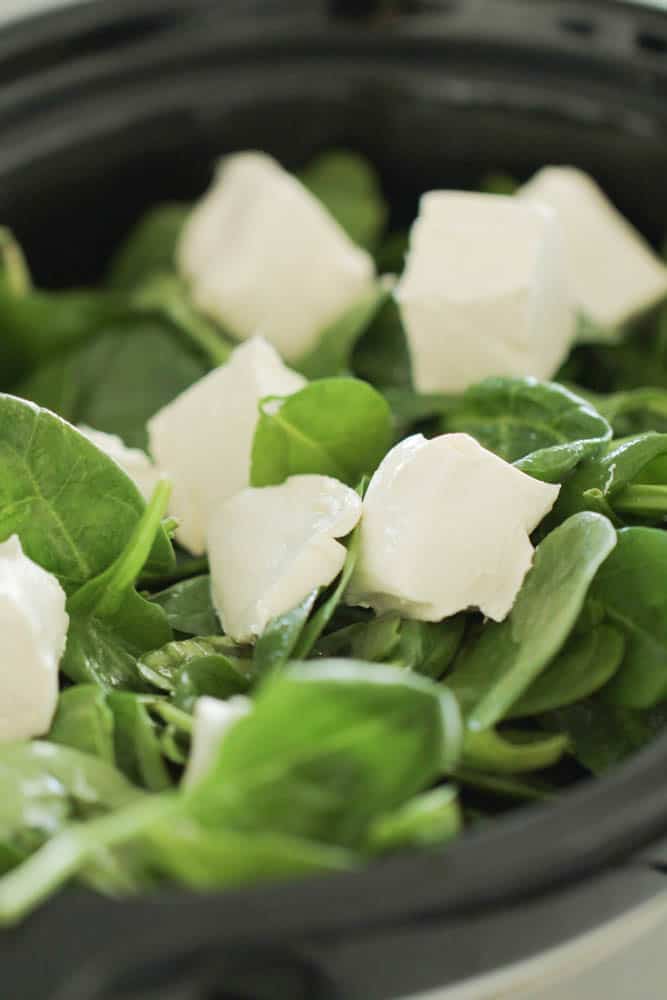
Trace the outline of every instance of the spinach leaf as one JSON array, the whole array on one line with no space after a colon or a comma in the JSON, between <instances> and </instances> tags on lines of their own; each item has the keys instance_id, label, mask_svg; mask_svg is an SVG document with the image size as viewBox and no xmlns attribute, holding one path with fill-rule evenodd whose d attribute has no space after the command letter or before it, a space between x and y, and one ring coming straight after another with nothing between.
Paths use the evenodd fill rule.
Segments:
<instances>
[{"instance_id":1,"label":"spinach leaf","mask_svg":"<svg viewBox=\"0 0 667 1000\"><path fill-rule=\"evenodd\" d=\"M399 274L403 271L405 260L409 247L409 233L403 229L388 234L380 244L375 254L376 267L379 274Z\"/></svg>"},{"instance_id":2,"label":"spinach leaf","mask_svg":"<svg viewBox=\"0 0 667 1000\"><path fill-rule=\"evenodd\" d=\"M473 386L464 393L460 406L445 415L443 430L469 433L484 446L528 474L547 482L561 482L583 459L595 456L611 438L611 428L604 418L599 415L588 402L559 385L530 378L493 377Z\"/></svg>"},{"instance_id":3,"label":"spinach leaf","mask_svg":"<svg viewBox=\"0 0 667 1000\"><path fill-rule=\"evenodd\" d=\"M314 382L289 397L264 400L260 405L260 416L253 441L251 464L251 484L256 487L278 484L290 476L305 473L317 473L331 476L354 486L361 477L373 472L388 450L392 440L391 417L387 402L372 387L358 380L349 378L332 378Z\"/></svg>"},{"instance_id":4,"label":"spinach leaf","mask_svg":"<svg viewBox=\"0 0 667 1000\"><path fill-rule=\"evenodd\" d=\"M383 394L389 405L394 419L396 437L400 439L406 436L417 427L432 423L437 419L444 420L449 412L456 409L460 404L459 398L442 394L419 394L411 388L398 386L394 387L389 386L383 390ZM433 433L437 433L439 428L437 424L433 427Z\"/></svg>"},{"instance_id":5,"label":"spinach leaf","mask_svg":"<svg viewBox=\"0 0 667 1000\"><path fill-rule=\"evenodd\" d=\"M455 764L460 749L461 727L454 698L445 690L409 672L351 661L329 660L315 665L299 665L273 675L259 692L252 712L233 727L220 748L216 763L187 794L187 810L205 825L299 836L346 846L363 845L368 825L379 816L394 809L431 784L446 766Z\"/></svg>"},{"instance_id":6,"label":"spinach leaf","mask_svg":"<svg viewBox=\"0 0 667 1000\"><path fill-rule=\"evenodd\" d=\"M377 173L368 160L358 154L344 150L334 150L317 156L298 174L300 180L324 205L353 241L369 250L373 250L380 238L387 216L387 207L383 198Z\"/></svg>"},{"instance_id":7,"label":"spinach leaf","mask_svg":"<svg viewBox=\"0 0 667 1000\"><path fill-rule=\"evenodd\" d=\"M131 692L122 691L110 693L107 698L109 707L113 714L114 752L117 766L134 783L154 792L161 791L171 786L172 781L163 758L156 725L151 719L145 700Z\"/></svg>"},{"instance_id":8,"label":"spinach leaf","mask_svg":"<svg viewBox=\"0 0 667 1000\"><path fill-rule=\"evenodd\" d=\"M561 652L515 703L507 714L507 718L534 716L568 705L588 697L606 684L618 670L624 657L625 643L621 632L607 625L600 625L589 632L572 636Z\"/></svg>"},{"instance_id":9,"label":"spinach leaf","mask_svg":"<svg viewBox=\"0 0 667 1000\"><path fill-rule=\"evenodd\" d=\"M11 396L0 395L0 539L4 540L14 533L18 534L27 555L45 569L55 574L69 594L104 570L124 549L145 509L145 503L134 485L115 463L77 431L53 414ZM147 566L158 571L168 571L173 559L171 543L159 524Z\"/></svg>"},{"instance_id":10,"label":"spinach leaf","mask_svg":"<svg viewBox=\"0 0 667 1000\"><path fill-rule=\"evenodd\" d=\"M109 689L120 687L142 690L144 684L137 668L137 657L146 650L155 648L169 641L172 635L165 613L160 607L145 600L133 588L151 550L168 502L171 486L163 479L158 485L152 498L123 551L105 571L85 584L69 597L67 604L70 620L67 644L60 668L74 681L92 682Z\"/></svg>"},{"instance_id":11,"label":"spinach leaf","mask_svg":"<svg viewBox=\"0 0 667 1000\"><path fill-rule=\"evenodd\" d=\"M41 741L0 745L0 785L3 791L0 801L0 843L12 846L22 855L29 853L45 839L60 830L67 821L96 815L103 810L112 810L134 801L141 795L117 770L104 761L71 748Z\"/></svg>"},{"instance_id":12,"label":"spinach leaf","mask_svg":"<svg viewBox=\"0 0 667 1000\"><path fill-rule=\"evenodd\" d=\"M519 187L519 182L511 175L503 171L494 171L485 175L480 182L480 191L491 194L510 196L514 195Z\"/></svg>"},{"instance_id":13,"label":"spinach leaf","mask_svg":"<svg viewBox=\"0 0 667 1000\"><path fill-rule=\"evenodd\" d=\"M283 668L291 657L316 601L318 592L314 590L296 607L270 621L256 643L252 667L258 676L262 676L270 671Z\"/></svg>"},{"instance_id":14,"label":"spinach leaf","mask_svg":"<svg viewBox=\"0 0 667 1000\"><path fill-rule=\"evenodd\" d=\"M139 314L120 323L106 326L86 343L41 366L15 389L18 394L58 413L73 423L80 423L120 436L128 446L147 448L146 422L152 415L206 373L208 367L167 322Z\"/></svg>"},{"instance_id":15,"label":"spinach leaf","mask_svg":"<svg viewBox=\"0 0 667 1000\"><path fill-rule=\"evenodd\" d=\"M411 364L408 345L398 306L393 295L380 310L357 344L352 356L351 365L353 373L379 387L412 387Z\"/></svg>"},{"instance_id":16,"label":"spinach leaf","mask_svg":"<svg viewBox=\"0 0 667 1000\"><path fill-rule=\"evenodd\" d=\"M177 275L157 274L138 287L132 298L133 305L140 311L154 312L165 318L188 339L192 342L193 347L203 355L213 367L223 364L227 361L235 345L212 321L197 311L191 301L185 285Z\"/></svg>"},{"instance_id":17,"label":"spinach leaf","mask_svg":"<svg viewBox=\"0 0 667 1000\"><path fill-rule=\"evenodd\" d=\"M150 600L162 608L171 627L176 631L194 636L219 634L221 630L217 615L211 602L210 575L202 575L180 581L170 587L151 596Z\"/></svg>"},{"instance_id":18,"label":"spinach leaf","mask_svg":"<svg viewBox=\"0 0 667 1000\"><path fill-rule=\"evenodd\" d=\"M235 666L228 658L216 656L205 656L190 660L182 668L178 676L173 697L173 705L191 714L199 697L206 696L224 700L235 694L247 692L253 679L249 670L245 672Z\"/></svg>"},{"instance_id":19,"label":"spinach leaf","mask_svg":"<svg viewBox=\"0 0 667 1000\"><path fill-rule=\"evenodd\" d=\"M388 300L390 289L385 283L380 283L322 332L317 343L294 367L310 380L348 373L351 355L356 343Z\"/></svg>"},{"instance_id":20,"label":"spinach leaf","mask_svg":"<svg viewBox=\"0 0 667 1000\"><path fill-rule=\"evenodd\" d=\"M523 731L504 731L500 734L491 729L481 731L468 731L464 741L462 757L462 768L477 770L490 774L512 775L542 770L557 763L569 747L569 739L567 735L559 734L546 738L542 735Z\"/></svg>"},{"instance_id":21,"label":"spinach leaf","mask_svg":"<svg viewBox=\"0 0 667 1000\"><path fill-rule=\"evenodd\" d=\"M157 206L144 215L130 232L124 243L113 258L108 275L108 282L113 288L129 292L157 273L176 271L176 249L184 225L191 210L191 205L184 203L165 203Z\"/></svg>"},{"instance_id":22,"label":"spinach leaf","mask_svg":"<svg viewBox=\"0 0 667 1000\"><path fill-rule=\"evenodd\" d=\"M667 432L667 389L646 387L607 395L596 395L595 404L600 413L610 422L617 436L622 437L653 430L663 433Z\"/></svg>"},{"instance_id":23,"label":"spinach leaf","mask_svg":"<svg viewBox=\"0 0 667 1000\"><path fill-rule=\"evenodd\" d=\"M618 704L636 708L650 707L667 696L667 591L665 587L667 576L667 533L653 528L633 527L619 530L616 550L602 568L591 591L592 598L603 606L607 620L623 633L626 640L625 654L621 667L604 692L605 698Z\"/></svg>"},{"instance_id":24,"label":"spinach leaf","mask_svg":"<svg viewBox=\"0 0 667 1000\"><path fill-rule=\"evenodd\" d=\"M96 685L81 684L68 688L60 694L56 714L48 738L54 743L66 746L100 758L111 764L115 762L114 747L114 716L107 702L106 693Z\"/></svg>"},{"instance_id":25,"label":"spinach leaf","mask_svg":"<svg viewBox=\"0 0 667 1000\"><path fill-rule=\"evenodd\" d=\"M595 775L600 775L646 746L665 730L667 723L667 707L663 705L641 711L610 704L598 695L591 698L549 713L541 721L549 728L556 728L567 731L573 744L574 754L581 765Z\"/></svg>"},{"instance_id":26,"label":"spinach leaf","mask_svg":"<svg viewBox=\"0 0 667 1000\"><path fill-rule=\"evenodd\" d=\"M471 730L489 729L497 724L559 652L573 628L595 575L616 544L616 533L606 517L590 512L582 512L571 517L548 535L537 548L532 568L527 575L510 615L502 623L487 623L479 634L465 647L447 683L459 698Z\"/></svg>"},{"instance_id":27,"label":"spinach leaf","mask_svg":"<svg viewBox=\"0 0 667 1000\"><path fill-rule=\"evenodd\" d=\"M245 692L250 686L253 675L252 663L249 652L236 645L232 640L225 636L210 636L171 642L142 656L137 667L143 679L151 685L169 693L176 692L183 669L193 662L207 661L210 667L218 672L220 685L225 685L226 694L217 696L226 697L232 694Z\"/></svg>"},{"instance_id":28,"label":"spinach leaf","mask_svg":"<svg viewBox=\"0 0 667 1000\"><path fill-rule=\"evenodd\" d=\"M445 785L415 797L393 812L379 817L371 825L368 835L368 849L373 853L385 853L409 847L422 848L440 846L453 839L461 832L463 821L456 787Z\"/></svg>"},{"instance_id":29,"label":"spinach leaf","mask_svg":"<svg viewBox=\"0 0 667 1000\"><path fill-rule=\"evenodd\" d=\"M613 443L606 453L583 463L563 485L552 515L553 519L561 519L579 510L588 509L612 511L616 514L641 512L642 508L636 506L637 500L647 503L644 493L633 485L636 481L645 480L643 473L656 459L667 455L667 436L650 432ZM667 496L661 499L662 511L667 511ZM658 515L660 508L660 498L658 498Z\"/></svg>"}]
</instances>

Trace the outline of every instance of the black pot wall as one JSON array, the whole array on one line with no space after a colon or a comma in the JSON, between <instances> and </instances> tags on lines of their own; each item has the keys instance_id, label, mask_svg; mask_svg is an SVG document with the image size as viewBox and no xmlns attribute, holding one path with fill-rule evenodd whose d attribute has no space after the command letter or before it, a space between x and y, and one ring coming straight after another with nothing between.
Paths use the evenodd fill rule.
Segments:
<instances>
[{"instance_id":1,"label":"black pot wall","mask_svg":"<svg viewBox=\"0 0 667 1000\"><path fill-rule=\"evenodd\" d=\"M259 146L295 166L321 147L351 144L378 163L398 217L410 218L420 191L435 186L473 186L488 169L503 168L524 177L544 162L574 162L595 174L620 206L657 243L667 231L667 17L603 2L562 3L513 0L384 3L262 2L116 0L37 19L0 33L0 218L15 228L41 281L55 285L99 277L113 248L142 209L163 198L192 198L203 189L221 152ZM65 893L20 928L0 937L0 963L12 997L210 998L339 997L372 1000L453 982L536 952L620 913L657 892L663 881L632 856L667 833L666 739L616 773L568 794L555 806L525 810L437 854L387 862L356 875L199 899L183 892L119 905L78 893ZM270 967L270 990L252 977L260 966Z\"/></svg>"}]
</instances>

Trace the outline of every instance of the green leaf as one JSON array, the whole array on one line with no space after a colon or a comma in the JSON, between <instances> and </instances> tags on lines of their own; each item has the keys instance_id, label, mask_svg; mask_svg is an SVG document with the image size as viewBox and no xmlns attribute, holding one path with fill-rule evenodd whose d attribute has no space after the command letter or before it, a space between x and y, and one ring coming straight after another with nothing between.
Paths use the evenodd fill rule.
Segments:
<instances>
[{"instance_id":1,"label":"green leaf","mask_svg":"<svg viewBox=\"0 0 667 1000\"><path fill-rule=\"evenodd\" d=\"M433 422L438 419L443 420L449 412L454 411L461 405L458 397L441 394L419 394L411 388L398 386L383 388L383 394L389 405L394 419L396 435L399 439L406 436L417 426Z\"/></svg>"},{"instance_id":2,"label":"green leaf","mask_svg":"<svg viewBox=\"0 0 667 1000\"><path fill-rule=\"evenodd\" d=\"M92 681L104 688L124 687L139 690L145 686L135 663L141 653L165 644L173 637L164 610L138 595L133 588L151 550L169 499L170 485L163 479L157 486L153 496L123 551L105 571L83 585L68 599L67 608L70 615L68 638L60 668L72 679L81 682Z\"/></svg>"},{"instance_id":3,"label":"green leaf","mask_svg":"<svg viewBox=\"0 0 667 1000\"><path fill-rule=\"evenodd\" d=\"M162 608L171 627L176 631L195 636L215 635L221 632L218 617L212 605L210 575L202 575L181 581L158 593L151 595L150 600Z\"/></svg>"},{"instance_id":4,"label":"green leaf","mask_svg":"<svg viewBox=\"0 0 667 1000\"><path fill-rule=\"evenodd\" d=\"M58 831L70 820L94 815L103 810L112 810L131 802L141 795L117 770L104 761L71 748L41 741L5 744L0 747L0 843L12 845L22 854L28 853L44 840Z\"/></svg>"},{"instance_id":5,"label":"green leaf","mask_svg":"<svg viewBox=\"0 0 667 1000\"><path fill-rule=\"evenodd\" d=\"M28 556L59 579L69 594L103 571L123 551L145 510L145 503L134 485L113 461L72 427L49 412L10 396L0 395L0 541L17 532ZM174 558L168 536L160 528L148 564L159 572L168 570Z\"/></svg>"},{"instance_id":6,"label":"green leaf","mask_svg":"<svg viewBox=\"0 0 667 1000\"><path fill-rule=\"evenodd\" d=\"M346 150L335 150L316 156L298 175L299 179L324 205L353 241L371 251L378 244L387 216L387 208L382 195L378 176L374 168L364 157Z\"/></svg>"},{"instance_id":7,"label":"green leaf","mask_svg":"<svg viewBox=\"0 0 667 1000\"><path fill-rule=\"evenodd\" d=\"M656 459L667 454L667 434L646 433L613 443L605 453L582 464L563 485L553 513L554 518L559 519L581 510L594 508L599 510L602 503L614 511L616 501L626 488L640 478L644 480L643 471Z\"/></svg>"},{"instance_id":8,"label":"green leaf","mask_svg":"<svg viewBox=\"0 0 667 1000\"><path fill-rule=\"evenodd\" d=\"M184 203L164 203L155 207L143 216L130 232L124 243L113 258L108 277L108 282L113 288L128 291L132 290L156 273L176 271L176 249L184 225L191 210L191 205Z\"/></svg>"},{"instance_id":9,"label":"green leaf","mask_svg":"<svg viewBox=\"0 0 667 1000\"><path fill-rule=\"evenodd\" d=\"M397 387L412 388L412 381L410 355L398 305L392 296L380 310L375 318L357 344L352 356L351 365L353 373L378 387Z\"/></svg>"},{"instance_id":10,"label":"green leaf","mask_svg":"<svg viewBox=\"0 0 667 1000\"><path fill-rule=\"evenodd\" d=\"M521 774L545 769L557 763L569 748L569 739L567 735L560 734L549 737L529 732L505 731L501 734L491 729L483 731L468 731L464 741L462 757L462 767L468 769L479 770L485 773L508 775Z\"/></svg>"},{"instance_id":11,"label":"green leaf","mask_svg":"<svg viewBox=\"0 0 667 1000\"><path fill-rule=\"evenodd\" d=\"M549 534L537 548L532 568L527 575L511 612L503 623L487 623L480 634L467 645L448 680L448 684L459 698L470 729L479 730L495 726L554 658L565 643L577 620L590 585L599 568L616 544L616 533L608 519L595 513L583 512L572 517Z\"/></svg>"},{"instance_id":12,"label":"green leaf","mask_svg":"<svg viewBox=\"0 0 667 1000\"><path fill-rule=\"evenodd\" d=\"M105 692L98 686L82 684L68 688L59 695L57 711L48 738L54 743L66 746L97 757L111 764L115 761L113 737L114 719L112 712L108 705Z\"/></svg>"},{"instance_id":13,"label":"green leaf","mask_svg":"<svg viewBox=\"0 0 667 1000\"><path fill-rule=\"evenodd\" d=\"M484 446L528 474L547 482L561 482L584 459L597 455L611 438L611 428L588 402L559 385L530 378L493 377L473 386L465 392L459 408L445 414L443 430L469 433Z\"/></svg>"},{"instance_id":14,"label":"green leaf","mask_svg":"<svg viewBox=\"0 0 667 1000\"><path fill-rule=\"evenodd\" d=\"M27 295L32 289L32 280L25 256L21 247L10 229L6 227L0 227L0 297L7 295L19 297Z\"/></svg>"},{"instance_id":15,"label":"green leaf","mask_svg":"<svg viewBox=\"0 0 667 1000\"><path fill-rule=\"evenodd\" d=\"M455 838L462 831L462 815L458 800L457 788L445 785L415 797L393 812L379 817L371 825L368 835L368 847L374 853L385 853L409 847L422 848L440 846Z\"/></svg>"},{"instance_id":16,"label":"green leaf","mask_svg":"<svg viewBox=\"0 0 667 1000\"><path fill-rule=\"evenodd\" d=\"M519 182L511 175L503 171L494 171L485 175L480 182L480 191L490 194L510 196L514 195L519 187Z\"/></svg>"},{"instance_id":17,"label":"green leaf","mask_svg":"<svg viewBox=\"0 0 667 1000\"><path fill-rule=\"evenodd\" d=\"M15 389L18 394L58 413L74 424L86 424L99 430L119 435L128 446L145 448L147 444L146 422L155 412L204 375L209 368L168 323L137 314L121 323L104 326L86 343L41 366Z\"/></svg>"},{"instance_id":18,"label":"green leaf","mask_svg":"<svg viewBox=\"0 0 667 1000\"><path fill-rule=\"evenodd\" d=\"M183 669L193 661L207 660L220 674L220 684L224 683L228 691L224 697L237 693L243 693L249 688L253 675L251 653L239 647L227 636L209 636L171 642L142 656L138 666L141 676L151 685L169 693L175 692Z\"/></svg>"},{"instance_id":19,"label":"green leaf","mask_svg":"<svg viewBox=\"0 0 667 1000\"><path fill-rule=\"evenodd\" d=\"M611 424L617 437L623 437L648 431L667 432L667 390L663 388L642 388L606 395L598 395L595 400L595 404L599 411Z\"/></svg>"},{"instance_id":20,"label":"green leaf","mask_svg":"<svg viewBox=\"0 0 667 1000\"><path fill-rule=\"evenodd\" d=\"M550 728L554 727L568 732L574 747L574 754L581 765L596 775L600 775L645 747L664 731L667 724L667 708L664 704L652 709L640 711L609 704L599 696L553 711L541 720Z\"/></svg>"},{"instance_id":21,"label":"green leaf","mask_svg":"<svg viewBox=\"0 0 667 1000\"><path fill-rule=\"evenodd\" d=\"M174 706L191 713L198 698L206 696L224 700L236 694L247 692L253 679L249 670L245 673L226 657L216 656L205 656L188 661L183 667L178 676L173 697Z\"/></svg>"},{"instance_id":22,"label":"green leaf","mask_svg":"<svg viewBox=\"0 0 667 1000\"><path fill-rule=\"evenodd\" d=\"M400 642L402 627L404 623L399 614L393 612L383 616L360 622L333 631L319 639L313 650L314 656L330 658L348 658L371 662L388 662L396 652Z\"/></svg>"},{"instance_id":23,"label":"green leaf","mask_svg":"<svg viewBox=\"0 0 667 1000\"><path fill-rule=\"evenodd\" d=\"M356 485L360 478L373 472L390 447L392 436L390 410L384 398L368 385L356 379L332 378L314 382L288 398L264 400L260 405L260 416L253 441L251 465L251 484L256 487L279 484L292 475L314 473L332 476L351 485Z\"/></svg>"},{"instance_id":24,"label":"green leaf","mask_svg":"<svg viewBox=\"0 0 667 1000\"><path fill-rule=\"evenodd\" d=\"M633 527L619 530L617 548L599 574L590 595L603 606L607 620L622 632L626 640L625 655L620 669L605 691L605 698L625 706L638 708L649 707L667 696L667 588L667 533L653 528Z\"/></svg>"},{"instance_id":25,"label":"green leaf","mask_svg":"<svg viewBox=\"0 0 667 1000\"><path fill-rule=\"evenodd\" d=\"M586 698L601 688L614 676L621 664L625 650L625 643L621 631L606 625L601 625L589 632L572 636L561 652L516 702L507 714L507 718L525 717L541 714Z\"/></svg>"},{"instance_id":26,"label":"green leaf","mask_svg":"<svg viewBox=\"0 0 667 1000\"><path fill-rule=\"evenodd\" d=\"M381 243L375 254L376 267L379 274L399 274L403 271L406 257L409 247L409 232L404 230L389 233Z\"/></svg>"},{"instance_id":27,"label":"green leaf","mask_svg":"<svg viewBox=\"0 0 667 1000\"><path fill-rule=\"evenodd\" d=\"M254 653L253 664L254 671L260 677L274 670L282 669L290 659L315 603L318 593L316 589L304 599L299 605L269 622L256 644Z\"/></svg>"},{"instance_id":28,"label":"green leaf","mask_svg":"<svg viewBox=\"0 0 667 1000\"><path fill-rule=\"evenodd\" d=\"M117 766L134 783L154 792L158 792L170 787L172 782L163 757L156 727L150 716L146 705L142 698L130 692L123 691L109 694L107 700L114 717L114 749Z\"/></svg>"},{"instance_id":29,"label":"green leaf","mask_svg":"<svg viewBox=\"0 0 667 1000\"><path fill-rule=\"evenodd\" d=\"M206 825L299 836L347 846L362 845L368 825L379 816L394 809L431 784L448 761L455 762L460 748L461 730L454 699L436 685L409 672L351 661L331 661L293 667L272 676L259 693L252 712L233 727L220 747L216 763L188 794L188 810Z\"/></svg>"},{"instance_id":30,"label":"green leaf","mask_svg":"<svg viewBox=\"0 0 667 1000\"><path fill-rule=\"evenodd\" d=\"M137 288L132 298L133 305L141 311L154 312L164 317L187 338L191 341L193 346L204 356L213 367L226 363L235 345L212 321L197 311L191 301L186 286L177 275L161 273L153 276Z\"/></svg>"},{"instance_id":31,"label":"green leaf","mask_svg":"<svg viewBox=\"0 0 667 1000\"><path fill-rule=\"evenodd\" d=\"M386 303L391 293L387 285L378 283L371 291L322 332L316 345L303 357L293 367L311 380L345 374L349 371L351 354L357 342Z\"/></svg>"}]
</instances>

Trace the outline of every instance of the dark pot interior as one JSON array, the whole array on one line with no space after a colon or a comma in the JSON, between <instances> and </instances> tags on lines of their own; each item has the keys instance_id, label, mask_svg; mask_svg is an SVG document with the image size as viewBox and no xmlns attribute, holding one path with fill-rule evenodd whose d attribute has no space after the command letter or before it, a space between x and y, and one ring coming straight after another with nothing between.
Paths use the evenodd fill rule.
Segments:
<instances>
[{"instance_id":1,"label":"dark pot interior","mask_svg":"<svg viewBox=\"0 0 667 1000\"><path fill-rule=\"evenodd\" d=\"M192 198L204 188L219 154L247 146L268 150L293 167L324 146L353 146L377 163L398 219L410 219L420 192L431 187L473 186L488 169L503 168L523 178L544 162L576 163L595 175L626 214L656 243L667 234L667 17L602 2L430 2L359 4L306 2L130 3L119 0L21 24L0 36L0 219L15 228L41 281L54 286L96 279L128 226L150 204L168 198ZM667 738L610 777L567 794L555 807L525 810L435 856L399 859L341 879L227 895L218 901L165 897L159 911L164 933L176 940L186 911L190 939L201 930L204 912L224 939L353 933L396 934L399 926L464 928L467 913L483 913L607 869L667 831ZM30 933L47 936L49 926L82 920L108 937L155 923L151 901L119 906L76 895L62 897L7 940L16 971L28 964ZM451 952L441 962L406 968L391 981L423 988L462 974ZM77 953L79 948L64 944L52 970ZM163 948L158 932L146 932L143 940ZM366 986L365 998L390 994ZM603 919L593 907L586 920ZM478 956L475 972L489 961Z\"/></svg>"}]
</instances>

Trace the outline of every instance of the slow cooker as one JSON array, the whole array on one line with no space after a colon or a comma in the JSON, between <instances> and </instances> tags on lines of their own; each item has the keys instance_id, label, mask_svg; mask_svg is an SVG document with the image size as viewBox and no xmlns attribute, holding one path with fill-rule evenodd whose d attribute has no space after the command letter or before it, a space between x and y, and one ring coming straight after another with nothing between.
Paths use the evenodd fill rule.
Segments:
<instances>
[{"instance_id":1,"label":"slow cooker","mask_svg":"<svg viewBox=\"0 0 667 1000\"><path fill-rule=\"evenodd\" d=\"M27 247L39 281L53 286L96 279L113 249L142 210L160 199L192 197L203 189L219 154L239 148L262 148L295 166L319 149L343 145L360 149L379 166L398 221L413 214L419 192L432 187L470 186L490 168L508 170L522 179L543 163L575 163L594 174L622 210L656 243L667 233L667 13L603 0L118 0L86 3L16 23L0 32L0 217ZM667 912L667 736L604 779L583 783L552 804L521 809L437 852L385 860L358 873L204 896L173 890L145 898L111 901L74 888L64 892L17 929L0 934L1 995L14 1000L372 1000L416 996L454 1000L578 997L571 975L659 927ZM656 948L656 961L633 971L627 1000L659 1000L665 993L667 949ZM561 987L543 995L550 981Z\"/></svg>"}]
</instances>

